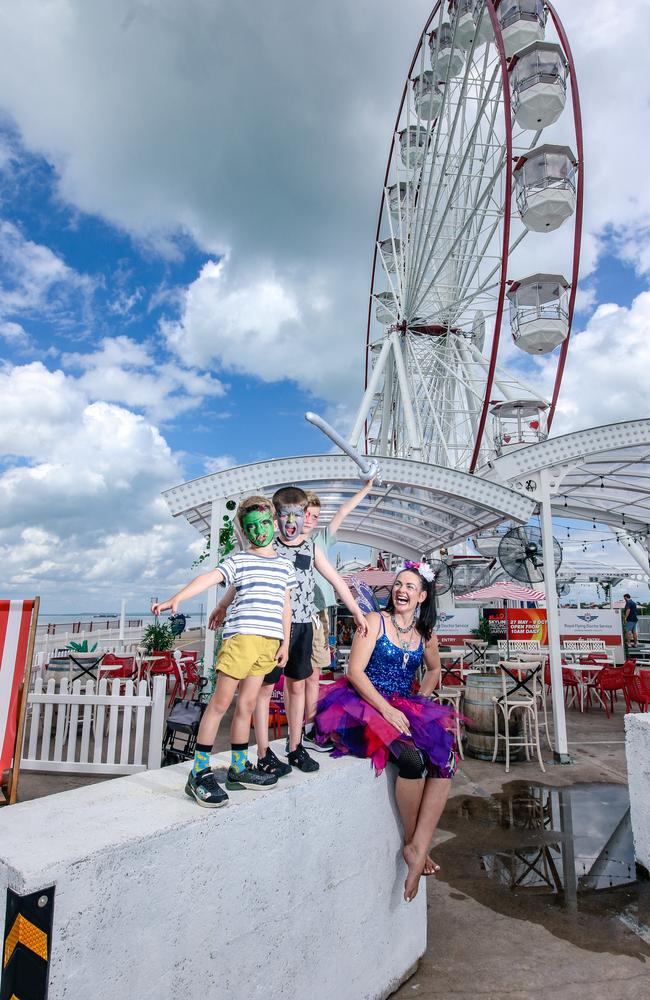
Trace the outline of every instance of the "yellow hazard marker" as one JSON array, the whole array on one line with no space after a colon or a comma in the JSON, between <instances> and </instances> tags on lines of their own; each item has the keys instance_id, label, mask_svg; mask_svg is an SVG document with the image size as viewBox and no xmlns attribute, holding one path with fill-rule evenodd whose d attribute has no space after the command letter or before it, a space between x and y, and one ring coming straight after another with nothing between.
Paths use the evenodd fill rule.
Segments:
<instances>
[{"instance_id":1,"label":"yellow hazard marker","mask_svg":"<svg viewBox=\"0 0 650 1000\"><path fill-rule=\"evenodd\" d=\"M48 958L47 934L36 926L24 916L19 914L16 919L5 942L4 957L4 966L8 963L17 945L22 944L46 962Z\"/></svg>"}]
</instances>

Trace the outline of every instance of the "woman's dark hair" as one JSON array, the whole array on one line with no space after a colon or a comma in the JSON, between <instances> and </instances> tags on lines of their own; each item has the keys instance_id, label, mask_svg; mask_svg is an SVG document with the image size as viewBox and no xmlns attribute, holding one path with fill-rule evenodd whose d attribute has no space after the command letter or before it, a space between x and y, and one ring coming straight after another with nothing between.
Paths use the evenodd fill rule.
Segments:
<instances>
[{"instance_id":1,"label":"woman's dark hair","mask_svg":"<svg viewBox=\"0 0 650 1000\"><path fill-rule=\"evenodd\" d=\"M419 606L415 627L418 632L426 642L430 639L437 619L435 587L434 580L430 582L414 568L400 570L395 579L404 572L409 572L418 577L422 588L426 593L426 598ZM393 581L385 610L392 615L395 611L392 592L395 581Z\"/></svg>"}]
</instances>

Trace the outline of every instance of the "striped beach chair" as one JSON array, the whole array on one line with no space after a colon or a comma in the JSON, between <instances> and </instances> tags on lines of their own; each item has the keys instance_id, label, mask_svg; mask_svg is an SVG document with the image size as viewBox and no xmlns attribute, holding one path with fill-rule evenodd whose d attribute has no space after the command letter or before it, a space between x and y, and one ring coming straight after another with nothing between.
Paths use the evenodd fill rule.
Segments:
<instances>
[{"instance_id":1,"label":"striped beach chair","mask_svg":"<svg viewBox=\"0 0 650 1000\"><path fill-rule=\"evenodd\" d=\"M25 715L38 616L39 597L28 600L0 600L0 805L16 803L21 751L25 720Z\"/></svg>"}]
</instances>

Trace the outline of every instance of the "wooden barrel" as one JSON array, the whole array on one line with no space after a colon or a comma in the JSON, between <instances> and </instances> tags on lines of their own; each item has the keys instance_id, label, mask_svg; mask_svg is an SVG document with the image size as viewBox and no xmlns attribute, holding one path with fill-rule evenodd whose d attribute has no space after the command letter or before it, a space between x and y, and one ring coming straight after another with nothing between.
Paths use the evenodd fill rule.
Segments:
<instances>
[{"instance_id":1,"label":"wooden barrel","mask_svg":"<svg viewBox=\"0 0 650 1000\"><path fill-rule=\"evenodd\" d=\"M495 675L469 674L466 681L466 689L463 701L463 713L467 718L466 727L466 754L481 760L492 760L494 748L494 725L493 698L502 695L501 677ZM519 724L514 716L510 722L510 736L519 735ZM501 761L505 760L505 742L500 740L497 760ZM504 722L502 712L498 716L499 732L504 733ZM520 751L511 749L511 759L516 759Z\"/></svg>"}]
</instances>

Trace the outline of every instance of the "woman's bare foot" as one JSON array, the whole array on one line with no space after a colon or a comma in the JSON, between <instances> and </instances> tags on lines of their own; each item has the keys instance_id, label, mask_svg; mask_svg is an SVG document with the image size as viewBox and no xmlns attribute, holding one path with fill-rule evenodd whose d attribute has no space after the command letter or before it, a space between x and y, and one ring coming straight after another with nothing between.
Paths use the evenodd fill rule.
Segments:
<instances>
[{"instance_id":1,"label":"woman's bare foot","mask_svg":"<svg viewBox=\"0 0 650 1000\"><path fill-rule=\"evenodd\" d=\"M427 855L425 859L423 874L424 876L436 875L440 870L440 865L435 862L430 855Z\"/></svg>"},{"instance_id":2,"label":"woman's bare foot","mask_svg":"<svg viewBox=\"0 0 650 1000\"><path fill-rule=\"evenodd\" d=\"M417 894L420 878L424 871L425 861L426 854L420 854L412 844L407 844L403 849L403 857L408 869L404 890L404 898L406 902L410 902Z\"/></svg>"}]
</instances>

